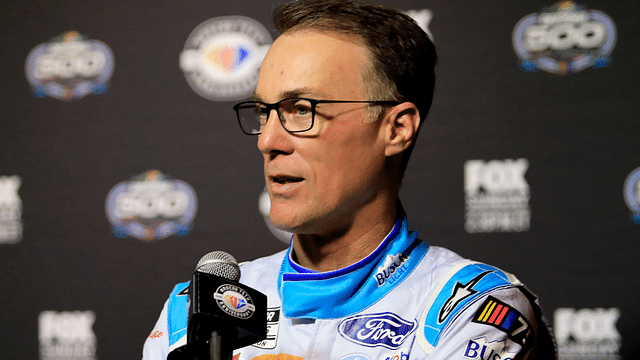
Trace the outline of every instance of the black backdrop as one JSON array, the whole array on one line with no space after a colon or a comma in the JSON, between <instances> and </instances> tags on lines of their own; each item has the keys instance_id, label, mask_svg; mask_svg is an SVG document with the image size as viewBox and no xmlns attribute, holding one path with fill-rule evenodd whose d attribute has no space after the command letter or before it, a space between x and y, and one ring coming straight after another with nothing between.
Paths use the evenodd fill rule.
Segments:
<instances>
[{"instance_id":1,"label":"black backdrop","mask_svg":"<svg viewBox=\"0 0 640 360\"><path fill-rule=\"evenodd\" d=\"M224 250L243 261L273 253L287 246L269 231L257 202L263 189L261 159L254 138L242 135L231 108L235 100L207 99L193 91L179 63L188 37L200 23L224 16L244 16L258 21L276 38L269 16L275 1L93 1L62 0L58 1L5 1L0 8L2 51L0 62L0 350L1 359L116 359L137 358L172 286L188 279L199 257L212 250ZM423 127L400 194L412 226L428 243L448 247L465 256L512 271L537 294L558 335L564 358L636 358L640 355L636 279L640 273L635 263L640 227L633 218L640 195L634 170L640 167L639 76L638 2L634 1L597 1L575 4L599 11L612 21L604 37L616 37L613 48L584 69L564 74L522 68L512 37L519 20L555 5L547 1L510 2L390 0L378 2L405 10L423 10L423 25L427 25L439 50L438 80L433 109ZM175 235L143 239L115 231L105 210L108 193L120 183L130 182L152 169L189 185L197 199L197 214ZM26 72L30 51L71 30L107 45L113 57L113 71L96 86L95 93L62 101L29 82ZM576 52L549 50L548 59L575 59ZM468 221L484 218L482 227ZM479 178L484 187L469 187ZM48 81L64 83L60 75ZM596 31L584 36L604 36ZM484 196L484 204L472 201Z\"/></svg>"}]
</instances>

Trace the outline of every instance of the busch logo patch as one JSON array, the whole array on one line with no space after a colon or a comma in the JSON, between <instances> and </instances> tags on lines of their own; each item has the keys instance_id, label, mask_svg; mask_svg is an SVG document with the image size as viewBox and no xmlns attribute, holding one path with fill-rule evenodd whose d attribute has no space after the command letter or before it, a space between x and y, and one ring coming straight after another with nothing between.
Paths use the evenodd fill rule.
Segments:
<instances>
[{"instance_id":1,"label":"busch logo patch","mask_svg":"<svg viewBox=\"0 0 640 360\"><path fill-rule=\"evenodd\" d=\"M383 285L387 282L392 283L402 275L406 272L406 267L402 265L410 258L403 253L399 253L394 256L390 255L387 256L383 265L384 266L379 267L375 276L379 287Z\"/></svg>"},{"instance_id":2,"label":"busch logo patch","mask_svg":"<svg viewBox=\"0 0 640 360\"><path fill-rule=\"evenodd\" d=\"M506 351L504 340L498 341L489 341L484 337L469 340L463 356L468 359L474 359L483 360L487 359L496 360L511 360L517 354Z\"/></svg>"},{"instance_id":3,"label":"busch logo patch","mask_svg":"<svg viewBox=\"0 0 640 360\"><path fill-rule=\"evenodd\" d=\"M339 333L346 339L363 346L372 347L380 346L393 350L397 349L402 345L409 335L413 333L417 327L417 321L409 322L392 313L386 313L358 315L349 317L341 322L338 327Z\"/></svg>"}]
</instances>

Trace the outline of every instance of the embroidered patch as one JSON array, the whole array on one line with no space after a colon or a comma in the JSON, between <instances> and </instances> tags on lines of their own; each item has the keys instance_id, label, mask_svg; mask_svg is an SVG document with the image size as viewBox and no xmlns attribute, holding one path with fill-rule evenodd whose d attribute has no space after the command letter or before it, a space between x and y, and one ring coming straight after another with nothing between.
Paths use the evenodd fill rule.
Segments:
<instances>
[{"instance_id":1,"label":"embroidered patch","mask_svg":"<svg viewBox=\"0 0 640 360\"><path fill-rule=\"evenodd\" d=\"M533 339L533 332L530 325L525 317L518 311L512 307L491 296L489 296L473 317L472 322L480 324L490 325L506 333L511 340L525 348L529 346Z\"/></svg>"},{"instance_id":2,"label":"embroidered patch","mask_svg":"<svg viewBox=\"0 0 640 360\"><path fill-rule=\"evenodd\" d=\"M447 318L460 303L464 300L479 292L473 288L479 281L493 271L485 271L475 277L465 284L461 284L460 282L456 282L455 286L450 297L446 300L439 313L438 320L439 324L443 323Z\"/></svg>"},{"instance_id":3,"label":"embroidered patch","mask_svg":"<svg viewBox=\"0 0 640 360\"><path fill-rule=\"evenodd\" d=\"M382 346L388 349L395 350L399 348L409 336L417 327L417 321L407 321L392 313L386 312L387 313L367 314L363 314L351 316L341 321L338 327L339 333L348 340L360 345L370 347Z\"/></svg>"}]
</instances>

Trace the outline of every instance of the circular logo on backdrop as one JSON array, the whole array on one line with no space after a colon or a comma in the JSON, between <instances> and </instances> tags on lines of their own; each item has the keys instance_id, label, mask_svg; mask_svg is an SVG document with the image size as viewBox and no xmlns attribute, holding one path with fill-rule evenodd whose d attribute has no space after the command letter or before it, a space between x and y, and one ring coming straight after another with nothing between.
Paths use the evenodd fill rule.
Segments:
<instances>
[{"instance_id":1,"label":"circular logo on backdrop","mask_svg":"<svg viewBox=\"0 0 640 360\"><path fill-rule=\"evenodd\" d=\"M237 318L244 319L250 318L255 311L255 307L249 294L245 290L238 286L229 284L219 286L213 296L221 310L230 315Z\"/></svg>"},{"instance_id":2,"label":"circular logo on backdrop","mask_svg":"<svg viewBox=\"0 0 640 360\"><path fill-rule=\"evenodd\" d=\"M69 31L54 38L49 42L36 46L28 55L25 66L26 77L32 88L32 94L37 97L51 97L62 100L78 99L92 93L96 95L106 93L108 86L108 82L113 72L114 66L114 59L111 49L101 41L89 39L75 31Z\"/></svg>"},{"instance_id":3,"label":"circular logo on backdrop","mask_svg":"<svg viewBox=\"0 0 640 360\"><path fill-rule=\"evenodd\" d=\"M118 237L132 236L139 239L147 241L165 238L171 235L180 236L190 234L192 227L192 223L197 211L197 199L193 188L188 184L182 181L173 179L168 175L156 170L150 170L133 177L129 181L121 182L111 189L106 199L106 212L109 220L113 227L113 234Z\"/></svg>"},{"instance_id":4,"label":"circular logo on backdrop","mask_svg":"<svg viewBox=\"0 0 640 360\"><path fill-rule=\"evenodd\" d=\"M610 62L610 55L616 43L616 28L614 23L608 15L600 11L588 9L571 1L561 1L544 9L539 13L530 14L519 21L513 32L513 43L514 49L521 61L520 65L524 71L534 71L538 69L557 74L566 74L578 72L589 67L599 68L608 66Z\"/></svg>"},{"instance_id":5,"label":"circular logo on backdrop","mask_svg":"<svg viewBox=\"0 0 640 360\"><path fill-rule=\"evenodd\" d=\"M637 168L629 174L625 182L624 187L624 198L626 203L628 207L632 213L631 215L633 220L636 224L640 224L640 168Z\"/></svg>"},{"instance_id":6,"label":"circular logo on backdrop","mask_svg":"<svg viewBox=\"0 0 640 360\"><path fill-rule=\"evenodd\" d=\"M255 20L244 16L215 17L206 21L196 27L189 36L180 55L180 67L183 72L190 87L199 95L213 101L228 101L244 99L251 96L257 84L260 66L272 41L271 37L268 31L262 24Z\"/></svg>"}]
</instances>

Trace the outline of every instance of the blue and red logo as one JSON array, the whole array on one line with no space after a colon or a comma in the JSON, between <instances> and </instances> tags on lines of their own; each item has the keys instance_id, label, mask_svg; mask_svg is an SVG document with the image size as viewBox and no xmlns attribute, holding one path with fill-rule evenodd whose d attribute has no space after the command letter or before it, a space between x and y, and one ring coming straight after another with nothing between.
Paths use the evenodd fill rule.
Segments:
<instances>
[{"instance_id":1,"label":"blue and red logo","mask_svg":"<svg viewBox=\"0 0 640 360\"><path fill-rule=\"evenodd\" d=\"M210 19L197 26L189 36L180 57L180 67L183 72L190 87L199 95L212 101L226 101L243 99L250 97L256 87L261 63L272 41L269 31L262 24L255 20L244 16L228 16Z\"/></svg>"},{"instance_id":2,"label":"blue and red logo","mask_svg":"<svg viewBox=\"0 0 640 360\"><path fill-rule=\"evenodd\" d=\"M242 297L236 294L225 294L223 297L227 302L232 307L237 310L247 305L247 304L246 300Z\"/></svg>"},{"instance_id":3,"label":"blue and red logo","mask_svg":"<svg viewBox=\"0 0 640 360\"><path fill-rule=\"evenodd\" d=\"M231 316L242 319L250 318L254 313L256 308L249 294L245 290L238 286L231 284L227 284L219 286L213 296L219 308Z\"/></svg>"}]
</instances>

